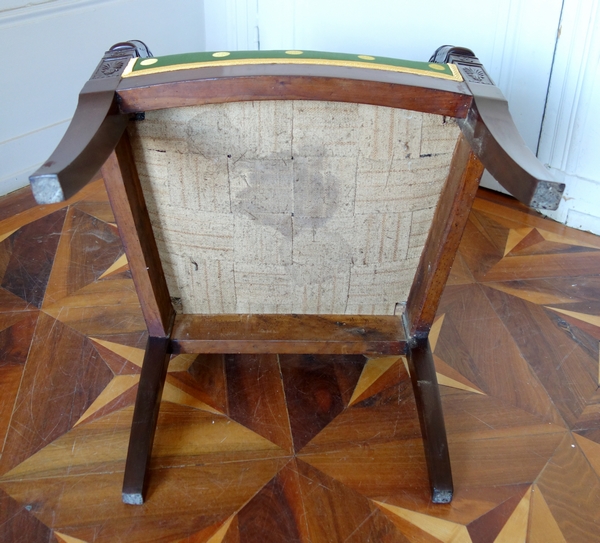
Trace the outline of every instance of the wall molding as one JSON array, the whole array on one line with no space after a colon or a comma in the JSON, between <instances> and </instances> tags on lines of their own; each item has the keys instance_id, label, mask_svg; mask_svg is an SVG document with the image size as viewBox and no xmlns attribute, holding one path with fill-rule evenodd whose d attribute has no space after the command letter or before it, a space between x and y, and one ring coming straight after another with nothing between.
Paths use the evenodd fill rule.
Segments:
<instances>
[{"instance_id":1,"label":"wall molding","mask_svg":"<svg viewBox=\"0 0 600 543\"><path fill-rule=\"evenodd\" d=\"M554 168L567 172L572 161L574 138L578 119L586 113L582 109L582 95L583 87L590 70L596 64L590 58L596 20L597 2L593 0L565 0L560 36L557 48L547 103L538 155L542 161Z\"/></svg>"},{"instance_id":2,"label":"wall molding","mask_svg":"<svg viewBox=\"0 0 600 543\"><path fill-rule=\"evenodd\" d=\"M597 94L600 83L600 67L598 60L600 53L600 9L596 0L564 0L560 37L558 41L539 147L538 155L558 180L567 185L559 210L543 213L566 225L600 234L600 174L597 155L592 156L599 143L597 130L588 128L590 123L595 123L600 109L597 103Z\"/></svg>"}]
</instances>

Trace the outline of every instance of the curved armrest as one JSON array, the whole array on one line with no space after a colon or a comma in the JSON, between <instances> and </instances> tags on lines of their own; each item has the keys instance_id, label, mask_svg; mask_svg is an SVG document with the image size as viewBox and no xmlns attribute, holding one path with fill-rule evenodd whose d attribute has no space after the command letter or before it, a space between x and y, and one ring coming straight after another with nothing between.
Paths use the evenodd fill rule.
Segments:
<instances>
[{"instance_id":1,"label":"curved armrest","mask_svg":"<svg viewBox=\"0 0 600 543\"><path fill-rule=\"evenodd\" d=\"M29 178L36 201L40 204L47 204L61 202L71 197L88 183L101 167L117 144L126 127L129 116L121 114L118 107L116 89L121 79L122 74L131 58L150 55L146 46L141 42L135 40L117 44L107 51L90 79L82 89L74 116L64 136L48 160Z\"/></svg>"},{"instance_id":2,"label":"curved armrest","mask_svg":"<svg viewBox=\"0 0 600 543\"><path fill-rule=\"evenodd\" d=\"M470 49L449 46L443 46L437 50L431 58L432 62L447 62L456 64L473 96L474 103L465 119L459 119L459 124L474 152L490 173L506 190L523 203L535 208L553 210L557 208L565 188L565 184L556 182L548 171L526 145L518 131L510 114L507 101L500 90L496 87L480 62Z\"/></svg>"}]
</instances>

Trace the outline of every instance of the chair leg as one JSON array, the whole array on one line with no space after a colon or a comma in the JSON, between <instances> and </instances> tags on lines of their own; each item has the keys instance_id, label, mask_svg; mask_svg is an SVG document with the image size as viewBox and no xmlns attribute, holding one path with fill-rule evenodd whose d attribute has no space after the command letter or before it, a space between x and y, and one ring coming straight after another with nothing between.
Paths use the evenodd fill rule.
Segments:
<instances>
[{"instance_id":1,"label":"chair leg","mask_svg":"<svg viewBox=\"0 0 600 543\"><path fill-rule=\"evenodd\" d=\"M453 496L453 486L447 439L438 384L431 350L427 338L415 340L414 345L409 347L407 354L412 383L418 411L424 445L433 503L450 503Z\"/></svg>"},{"instance_id":2,"label":"chair leg","mask_svg":"<svg viewBox=\"0 0 600 543\"><path fill-rule=\"evenodd\" d=\"M159 409L169 361L169 354L170 338L156 337L150 337L147 343L136 401L125 468L122 495L123 502L127 504L139 505L143 504L146 485L147 474L158 417Z\"/></svg>"}]
</instances>

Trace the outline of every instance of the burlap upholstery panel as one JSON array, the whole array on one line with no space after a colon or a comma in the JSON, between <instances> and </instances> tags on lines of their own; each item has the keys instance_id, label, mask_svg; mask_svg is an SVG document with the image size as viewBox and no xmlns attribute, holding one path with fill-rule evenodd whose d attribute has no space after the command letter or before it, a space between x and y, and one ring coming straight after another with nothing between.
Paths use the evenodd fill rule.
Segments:
<instances>
[{"instance_id":1,"label":"burlap upholstery panel","mask_svg":"<svg viewBox=\"0 0 600 543\"><path fill-rule=\"evenodd\" d=\"M181 300L179 309L186 313L247 313L392 314L407 297L447 172L459 132L454 121L440 116L369 105L308 101L260 101L208 105L148 112L144 121L129 124L138 169L171 296Z\"/></svg>"}]
</instances>

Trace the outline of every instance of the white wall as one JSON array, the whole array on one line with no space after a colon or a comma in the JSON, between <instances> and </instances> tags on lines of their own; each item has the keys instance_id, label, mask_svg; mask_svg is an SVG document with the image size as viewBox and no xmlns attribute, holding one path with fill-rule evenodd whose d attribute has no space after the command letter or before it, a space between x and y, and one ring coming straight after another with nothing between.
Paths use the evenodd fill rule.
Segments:
<instances>
[{"instance_id":1,"label":"white wall","mask_svg":"<svg viewBox=\"0 0 600 543\"><path fill-rule=\"evenodd\" d=\"M0 90L0 195L26 185L30 174L47 158L65 132L76 105L78 93L93 71L106 49L117 42L132 39L140 39L148 44L154 54L159 55L205 49L204 16L202 0L172 0L168 3L157 0L47 0L0 0L0 63L2 67Z\"/></svg>"},{"instance_id":2,"label":"white wall","mask_svg":"<svg viewBox=\"0 0 600 543\"><path fill-rule=\"evenodd\" d=\"M473 49L483 62L491 76L508 98L513 116L525 140L534 151L537 147L559 21L562 0L481 0L468 9L449 4L446 0L370 0L205 0L207 24L206 50L258 48L257 29L262 50L295 48L370 54L426 61L438 46L446 44L460 45Z\"/></svg>"},{"instance_id":3,"label":"white wall","mask_svg":"<svg viewBox=\"0 0 600 543\"><path fill-rule=\"evenodd\" d=\"M560 37L558 42L539 151L539 156L550 168L555 177L567 185L563 200L558 210L547 214L570 226L600 234L600 9L596 0L565 0Z\"/></svg>"}]
</instances>

